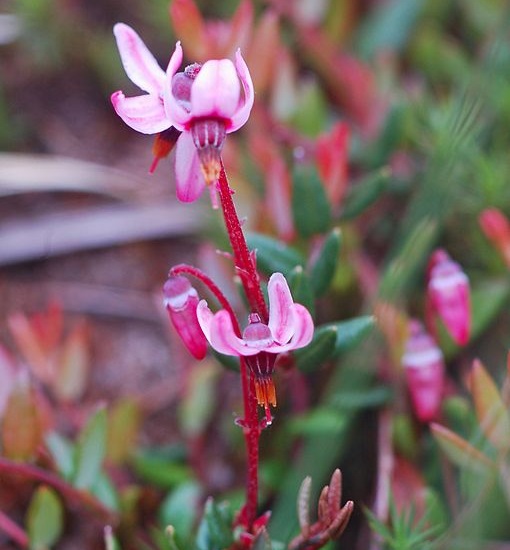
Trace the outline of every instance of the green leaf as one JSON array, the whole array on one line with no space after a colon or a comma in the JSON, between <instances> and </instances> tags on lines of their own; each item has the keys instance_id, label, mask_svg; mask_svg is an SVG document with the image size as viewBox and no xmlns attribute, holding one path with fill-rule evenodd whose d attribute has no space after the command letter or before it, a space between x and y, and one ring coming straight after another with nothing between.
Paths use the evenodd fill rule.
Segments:
<instances>
[{"instance_id":1,"label":"green leaf","mask_svg":"<svg viewBox=\"0 0 510 550\"><path fill-rule=\"evenodd\" d=\"M478 472L485 473L495 466L489 458L465 440L447 428L438 424L432 423L430 426L432 434L443 451L453 463L460 467Z\"/></svg>"},{"instance_id":2,"label":"green leaf","mask_svg":"<svg viewBox=\"0 0 510 550\"><path fill-rule=\"evenodd\" d=\"M372 408L377 408L389 402L392 397L392 392L389 387L381 386L375 386L377 387L363 389L363 391L357 392L348 391L350 392L339 391L332 397L332 403L340 409L343 410L358 410Z\"/></svg>"},{"instance_id":3,"label":"green leaf","mask_svg":"<svg viewBox=\"0 0 510 550\"><path fill-rule=\"evenodd\" d=\"M225 503L216 504L211 497L206 502L203 518L198 528L196 544L197 550L218 550L230 547L233 542L232 525L232 516L228 505Z\"/></svg>"},{"instance_id":4,"label":"green leaf","mask_svg":"<svg viewBox=\"0 0 510 550\"><path fill-rule=\"evenodd\" d=\"M44 550L50 548L59 538L61 534L63 525L63 508L60 499L54 490L46 486L41 486L35 491L28 508L26 521L31 550Z\"/></svg>"},{"instance_id":5,"label":"green leaf","mask_svg":"<svg viewBox=\"0 0 510 550\"><path fill-rule=\"evenodd\" d=\"M192 474L190 467L177 460L173 457L149 449L136 453L133 458L133 466L136 473L146 481L160 487L167 488L174 487L191 478Z\"/></svg>"},{"instance_id":6,"label":"green leaf","mask_svg":"<svg viewBox=\"0 0 510 550\"><path fill-rule=\"evenodd\" d=\"M74 470L74 456L75 450L73 444L63 436L55 432L51 432L46 437L46 444L55 463L60 474L67 480L72 478Z\"/></svg>"},{"instance_id":7,"label":"green leaf","mask_svg":"<svg viewBox=\"0 0 510 550\"><path fill-rule=\"evenodd\" d=\"M324 407L315 409L309 413L292 418L289 425L291 432L296 435L335 435L341 432L346 427L347 418L345 415L334 409Z\"/></svg>"},{"instance_id":8,"label":"green leaf","mask_svg":"<svg viewBox=\"0 0 510 550\"><path fill-rule=\"evenodd\" d=\"M341 232L339 228L334 228L325 239L320 250L317 258L310 270L310 281L313 292L317 296L321 296L329 289L335 273L339 257L341 242Z\"/></svg>"},{"instance_id":9,"label":"green leaf","mask_svg":"<svg viewBox=\"0 0 510 550\"><path fill-rule=\"evenodd\" d=\"M187 384L187 390L183 399L180 404L179 413L179 418L181 427L185 435L189 437L197 437L205 431L213 413L217 399L216 382L220 371L217 364L211 361L201 363L200 368L192 370L188 377Z\"/></svg>"},{"instance_id":10,"label":"green leaf","mask_svg":"<svg viewBox=\"0 0 510 550\"><path fill-rule=\"evenodd\" d=\"M367 336L374 326L374 316L363 316L344 321L323 325L324 328L329 327L335 327L337 332L337 337L335 345L334 354L336 356L347 351L356 345L366 336Z\"/></svg>"},{"instance_id":11,"label":"green leaf","mask_svg":"<svg viewBox=\"0 0 510 550\"><path fill-rule=\"evenodd\" d=\"M344 206L341 215L342 219L351 219L357 217L366 209L376 201L387 187L388 182L390 181L391 173L387 166L373 173L370 174L351 187L345 199Z\"/></svg>"},{"instance_id":12,"label":"green leaf","mask_svg":"<svg viewBox=\"0 0 510 550\"><path fill-rule=\"evenodd\" d=\"M299 166L294 171L293 180L292 208L296 229L302 237L307 238L317 234L321 234L327 232L330 227L331 221L331 214L330 205L322 182L314 166Z\"/></svg>"},{"instance_id":13,"label":"green leaf","mask_svg":"<svg viewBox=\"0 0 510 550\"><path fill-rule=\"evenodd\" d=\"M299 265L304 266L305 261L301 254L296 250L286 245L282 242L276 239L255 233L247 233L246 238L250 250L256 250L257 266L265 275L270 275L275 272L280 272L287 276L293 268Z\"/></svg>"},{"instance_id":14,"label":"green leaf","mask_svg":"<svg viewBox=\"0 0 510 550\"><path fill-rule=\"evenodd\" d=\"M108 428L107 451L108 460L114 464L120 464L129 456L132 451L135 444L139 429L141 418L139 406L137 402L129 398L124 398L116 402L109 416Z\"/></svg>"},{"instance_id":15,"label":"green leaf","mask_svg":"<svg viewBox=\"0 0 510 550\"><path fill-rule=\"evenodd\" d=\"M424 3L423 0L391 0L374 9L359 30L358 47L360 54L365 58L372 58L379 50L390 50L401 51L405 46L416 25Z\"/></svg>"},{"instance_id":16,"label":"green leaf","mask_svg":"<svg viewBox=\"0 0 510 550\"><path fill-rule=\"evenodd\" d=\"M251 547L254 550L273 550L273 547L271 543L270 537L265 528L262 528L258 533Z\"/></svg>"},{"instance_id":17,"label":"green leaf","mask_svg":"<svg viewBox=\"0 0 510 550\"><path fill-rule=\"evenodd\" d=\"M312 316L313 317L315 312L314 299L310 281L308 277L301 266L296 266L290 273L287 278L294 301L303 305L307 308Z\"/></svg>"},{"instance_id":18,"label":"green leaf","mask_svg":"<svg viewBox=\"0 0 510 550\"><path fill-rule=\"evenodd\" d=\"M486 438L500 451L507 451L510 446L510 414L503 401L501 394L496 385L480 361L475 360L471 371L470 382L470 387L475 406L476 414L481 429Z\"/></svg>"},{"instance_id":19,"label":"green leaf","mask_svg":"<svg viewBox=\"0 0 510 550\"><path fill-rule=\"evenodd\" d=\"M305 134L306 136L315 137L323 130L326 124L327 112L327 105L321 87L319 87L316 81L307 81L301 91L298 100L298 104L292 118L292 123L299 133Z\"/></svg>"},{"instance_id":20,"label":"green leaf","mask_svg":"<svg viewBox=\"0 0 510 550\"><path fill-rule=\"evenodd\" d=\"M107 474L101 472L98 477L91 491L103 504L112 510L117 511L119 510L119 496L115 487Z\"/></svg>"},{"instance_id":21,"label":"green leaf","mask_svg":"<svg viewBox=\"0 0 510 550\"><path fill-rule=\"evenodd\" d=\"M188 481L175 488L165 499L161 505L159 512L160 523L163 527L172 526L174 530L174 535L177 545L188 546L186 543L192 534L196 519L197 507L200 501L201 491L199 484L193 481Z\"/></svg>"},{"instance_id":22,"label":"green leaf","mask_svg":"<svg viewBox=\"0 0 510 550\"><path fill-rule=\"evenodd\" d=\"M324 362L331 358L335 350L337 339L338 328L335 326L326 326L316 328L312 342L304 348L294 352L297 367L304 372L312 372L323 366Z\"/></svg>"},{"instance_id":23,"label":"green leaf","mask_svg":"<svg viewBox=\"0 0 510 550\"><path fill-rule=\"evenodd\" d=\"M104 457L106 453L107 417L105 408L100 408L89 420L79 436L76 447L75 464L75 470L73 483L77 488L84 489L89 489L95 484L100 473Z\"/></svg>"}]
</instances>

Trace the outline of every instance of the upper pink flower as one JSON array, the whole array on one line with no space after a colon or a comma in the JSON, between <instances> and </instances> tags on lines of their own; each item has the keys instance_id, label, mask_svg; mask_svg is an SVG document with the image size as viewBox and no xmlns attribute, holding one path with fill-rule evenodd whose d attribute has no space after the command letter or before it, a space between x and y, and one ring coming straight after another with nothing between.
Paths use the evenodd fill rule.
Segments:
<instances>
[{"instance_id":1,"label":"upper pink flower","mask_svg":"<svg viewBox=\"0 0 510 550\"><path fill-rule=\"evenodd\" d=\"M245 357L247 364L254 376L258 402L267 408L269 404L276 405L276 399L271 378L277 354L301 348L309 344L313 338L314 326L311 315L304 306L293 301L286 279L281 273L274 273L269 280L268 286L269 308L269 317L268 324L263 323L258 314L250 313L248 326L243 331L242 338L238 337L234 329L230 315L226 310L221 310L213 315L205 300L201 300L197 308L198 321L208 341L217 352L227 355Z\"/></svg>"},{"instance_id":2,"label":"upper pink flower","mask_svg":"<svg viewBox=\"0 0 510 550\"><path fill-rule=\"evenodd\" d=\"M172 126L182 133L176 143L175 169L177 198L184 202L192 202L202 194L206 184L212 184L217 181L221 167L220 154L227 134L240 128L248 119L254 100L254 90L249 71L238 49L234 63L227 59L206 61L203 65L193 64L178 72L184 54L178 41L165 73L135 31L125 24L119 23L113 28L122 61L128 77L147 94L127 99L120 90L111 95L111 100L118 115L132 128L143 133L151 134L163 132Z\"/></svg>"}]
</instances>

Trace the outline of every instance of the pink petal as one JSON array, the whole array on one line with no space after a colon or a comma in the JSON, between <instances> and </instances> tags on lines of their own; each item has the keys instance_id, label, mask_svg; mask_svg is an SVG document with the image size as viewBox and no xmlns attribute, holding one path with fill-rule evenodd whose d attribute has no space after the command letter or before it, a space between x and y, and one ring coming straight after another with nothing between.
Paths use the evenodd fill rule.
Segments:
<instances>
[{"instance_id":1,"label":"pink petal","mask_svg":"<svg viewBox=\"0 0 510 550\"><path fill-rule=\"evenodd\" d=\"M201 168L199 157L190 132L183 132L177 141L175 156L175 167L176 189L177 198L182 202L192 202L198 199L201 195L205 187L205 180Z\"/></svg>"},{"instance_id":2,"label":"pink petal","mask_svg":"<svg viewBox=\"0 0 510 550\"><path fill-rule=\"evenodd\" d=\"M294 304L286 278L280 273L274 273L270 278L268 284L269 310L269 320L268 325L275 341L279 344L286 344L290 339L294 333L294 311L291 306Z\"/></svg>"},{"instance_id":3,"label":"pink petal","mask_svg":"<svg viewBox=\"0 0 510 550\"><path fill-rule=\"evenodd\" d=\"M157 96L151 95L145 95L128 98L127 99L121 91L117 91L111 95L111 101L116 112L127 125L139 132L146 134L153 134L158 133L170 127L172 122L167 119L161 100Z\"/></svg>"},{"instance_id":4,"label":"pink petal","mask_svg":"<svg viewBox=\"0 0 510 550\"><path fill-rule=\"evenodd\" d=\"M164 90L164 100L165 108L168 118L172 120L172 125L176 127L179 131L184 131L187 127L191 119L190 113L187 112L180 104L173 94L172 89L172 80L181 65L183 56L182 48L179 40L176 44L175 49L172 55L167 68Z\"/></svg>"},{"instance_id":5,"label":"pink petal","mask_svg":"<svg viewBox=\"0 0 510 550\"><path fill-rule=\"evenodd\" d=\"M198 321L203 332L209 342L210 342L211 338L210 334L211 332L211 325L214 315L208 306L206 300L201 300L198 304L196 312Z\"/></svg>"},{"instance_id":6,"label":"pink petal","mask_svg":"<svg viewBox=\"0 0 510 550\"><path fill-rule=\"evenodd\" d=\"M130 80L143 90L152 94L160 95L163 89L165 80L165 73L161 68L154 57L139 36L132 28L125 24L121 23L117 23L113 29L121 59L126 73Z\"/></svg>"},{"instance_id":7,"label":"pink petal","mask_svg":"<svg viewBox=\"0 0 510 550\"><path fill-rule=\"evenodd\" d=\"M251 356L257 354L262 350L250 347L247 343L235 334L230 315L226 310L221 310L214 315L210 325L210 342L212 347L218 352L226 355L241 356Z\"/></svg>"},{"instance_id":8,"label":"pink petal","mask_svg":"<svg viewBox=\"0 0 510 550\"><path fill-rule=\"evenodd\" d=\"M242 84L244 92L244 102L231 117L231 124L227 131L229 133L237 130L247 122L254 102L254 89L253 84L249 70L241 54L240 50L237 50L236 54L235 65L237 72Z\"/></svg>"},{"instance_id":9,"label":"pink petal","mask_svg":"<svg viewBox=\"0 0 510 550\"><path fill-rule=\"evenodd\" d=\"M194 82L191 89L191 112L193 117L216 117L230 119L237 109L239 102L241 85L233 63L230 60L224 59L222 60L212 60L208 61L203 65Z\"/></svg>"},{"instance_id":10,"label":"pink petal","mask_svg":"<svg viewBox=\"0 0 510 550\"><path fill-rule=\"evenodd\" d=\"M294 335L289 343L275 347L270 347L263 350L272 353L281 353L292 350L301 348L306 346L312 341L314 330L314 323L310 314L306 308L300 304L295 303L291 307L293 312L294 322Z\"/></svg>"}]
</instances>

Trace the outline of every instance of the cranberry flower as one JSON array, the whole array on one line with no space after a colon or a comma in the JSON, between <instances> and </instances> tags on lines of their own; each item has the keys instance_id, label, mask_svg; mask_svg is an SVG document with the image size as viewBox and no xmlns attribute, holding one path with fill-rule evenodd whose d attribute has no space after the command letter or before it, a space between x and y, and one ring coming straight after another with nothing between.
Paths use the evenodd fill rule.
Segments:
<instances>
[{"instance_id":1,"label":"cranberry flower","mask_svg":"<svg viewBox=\"0 0 510 550\"><path fill-rule=\"evenodd\" d=\"M471 320L470 301L470 287L468 278L458 263L452 260L445 250L439 249L432 254L429 264L427 295L427 305L429 313L435 313L440 317L449 333L458 345L464 345L469 341Z\"/></svg>"},{"instance_id":2,"label":"cranberry flower","mask_svg":"<svg viewBox=\"0 0 510 550\"><path fill-rule=\"evenodd\" d=\"M253 84L247 67L238 49L234 63L227 59L206 61L203 65L193 64L178 72L183 56L182 47L178 41L165 73L133 28L118 22L113 29L121 58L127 77L147 94L126 98L122 91L113 92L111 99L114 109L126 124L137 131L147 134L156 134L164 140L173 141L180 131L176 146L175 169L177 198L184 202L192 202L202 194L206 184L213 184L218 180L221 164L220 154L227 134L240 128L248 119L254 100ZM159 146L156 150L156 161L170 152L171 144L165 149Z\"/></svg>"},{"instance_id":3,"label":"cranberry flower","mask_svg":"<svg viewBox=\"0 0 510 550\"><path fill-rule=\"evenodd\" d=\"M429 422L436 419L440 411L443 395L445 370L443 354L432 338L425 330L420 321L412 320L410 324L410 333L405 346L405 350L401 360L405 371L405 377L413 409L416 416L421 422Z\"/></svg>"},{"instance_id":4,"label":"cranberry flower","mask_svg":"<svg viewBox=\"0 0 510 550\"><path fill-rule=\"evenodd\" d=\"M204 334L211 345L217 352L227 355L245 357L246 363L255 379L256 396L259 404L268 409L269 405L276 406L275 388L271 377L278 354L300 348L309 344L313 337L314 325L310 314L304 306L293 301L286 279L281 273L273 273L268 284L269 310L269 319L266 325L256 313L249 314L249 324L244 330L241 339L236 335L230 314L224 308L213 315L205 300L200 301L197 308L197 317Z\"/></svg>"}]
</instances>

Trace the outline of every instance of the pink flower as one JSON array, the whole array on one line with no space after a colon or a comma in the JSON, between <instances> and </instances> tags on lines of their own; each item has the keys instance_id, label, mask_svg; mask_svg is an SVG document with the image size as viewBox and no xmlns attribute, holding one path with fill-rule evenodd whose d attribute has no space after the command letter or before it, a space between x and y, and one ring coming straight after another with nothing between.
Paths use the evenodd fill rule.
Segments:
<instances>
[{"instance_id":1,"label":"pink flower","mask_svg":"<svg viewBox=\"0 0 510 550\"><path fill-rule=\"evenodd\" d=\"M168 279L163 288L164 298L164 303L166 307L173 325L186 347L195 358L200 360L204 358L207 352L207 342L197 319L197 306L199 302L197 291L193 288L190 282L184 276L173 276Z\"/></svg>"},{"instance_id":2,"label":"pink flower","mask_svg":"<svg viewBox=\"0 0 510 550\"><path fill-rule=\"evenodd\" d=\"M136 32L124 23L117 23L113 28L122 62L128 77L147 94L128 98L120 91L112 93L111 100L115 110L125 123L135 130L147 134L162 134L162 140L156 144L156 161L170 152L177 136L175 163L176 186L177 196L182 202L193 202L201 195L206 185L215 183L219 176L221 165L220 154L227 134L236 130L247 122L254 100L254 91L249 71L238 49L234 63L227 59L206 61L203 65L191 64L182 72L177 72L183 57L181 45L177 43L165 73ZM212 198L216 197L212 189Z\"/></svg>"},{"instance_id":3,"label":"pink flower","mask_svg":"<svg viewBox=\"0 0 510 550\"><path fill-rule=\"evenodd\" d=\"M277 354L301 348L309 344L313 337L314 325L310 313L302 304L294 303L285 277L280 273L274 273L268 282L269 314L268 324L263 323L258 314L252 312L249 316L249 324L244 330L241 339L236 335L230 315L225 309L213 314L204 300L200 301L197 310L198 321L208 341L217 352L227 355L245 357L247 365L254 377L258 402L267 409L269 405L276 406L276 398L272 375Z\"/></svg>"},{"instance_id":4,"label":"pink flower","mask_svg":"<svg viewBox=\"0 0 510 550\"><path fill-rule=\"evenodd\" d=\"M402 365L405 370L405 377L413 409L416 416L421 422L429 422L436 419L440 410L444 388L444 374L445 370L442 352L428 333L426 333L421 323L413 320L410 324L410 334L405 346L405 350L402 359Z\"/></svg>"},{"instance_id":5,"label":"pink flower","mask_svg":"<svg viewBox=\"0 0 510 550\"><path fill-rule=\"evenodd\" d=\"M427 297L429 309L440 317L449 333L458 345L464 345L469 341L471 320L470 303L470 293L469 280L458 263L454 262L444 250L439 249L434 252L429 263Z\"/></svg>"},{"instance_id":6,"label":"pink flower","mask_svg":"<svg viewBox=\"0 0 510 550\"><path fill-rule=\"evenodd\" d=\"M235 131L245 124L249 117L254 100L254 90L249 70L241 55L240 50L236 51L235 63L227 59L206 61L203 65L196 64L189 66L182 72L177 72L182 62L183 52L179 41L169 63L167 71L165 95L165 110L174 127L183 132L177 143L176 160L176 178L179 198L184 201L193 201L201 194L205 183L212 184L216 182L219 176L221 165L220 153L227 133ZM202 169L202 175L197 169L199 165Z\"/></svg>"}]
</instances>

